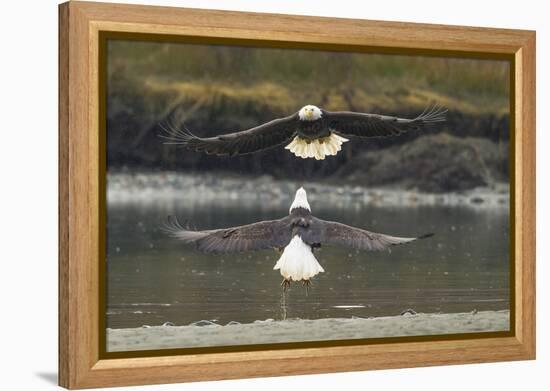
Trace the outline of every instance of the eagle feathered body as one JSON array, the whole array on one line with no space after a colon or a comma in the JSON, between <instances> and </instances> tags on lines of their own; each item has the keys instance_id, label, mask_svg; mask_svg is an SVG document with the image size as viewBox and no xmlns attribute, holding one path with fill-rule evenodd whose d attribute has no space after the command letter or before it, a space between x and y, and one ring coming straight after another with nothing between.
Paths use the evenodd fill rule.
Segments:
<instances>
[{"instance_id":1,"label":"eagle feathered body","mask_svg":"<svg viewBox=\"0 0 550 391\"><path fill-rule=\"evenodd\" d=\"M301 121L297 123L296 130L297 136L298 136L305 140L312 141L317 139L326 137L330 136L332 132L330 130L328 121L321 118L314 121Z\"/></svg>"},{"instance_id":2,"label":"eagle feathered body","mask_svg":"<svg viewBox=\"0 0 550 391\"><path fill-rule=\"evenodd\" d=\"M344 246L359 250L381 251L393 246L407 243L430 236L431 234L414 237L397 237L373 232L336 222L323 220L312 216L305 190L301 187L297 192L288 216L277 220L263 221L241 226L222 229L199 231L190 230L181 226L176 219L169 220L165 228L170 235L187 243L193 243L199 251L207 253L235 253L271 249L275 249L283 253L274 268L279 269L285 280L292 281L308 280L324 270L313 254L314 249L324 244L332 244Z\"/></svg>"},{"instance_id":3,"label":"eagle feathered body","mask_svg":"<svg viewBox=\"0 0 550 391\"><path fill-rule=\"evenodd\" d=\"M344 142L349 141L347 137L371 138L397 136L412 130L422 130L428 125L444 121L446 110L439 106L428 108L417 117L410 119L374 114L344 111L334 112L324 110L312 105L307 105L296 113L283 118L279 118L246 130L210 137L198 137L185 128L179 129L170 127L164 128L166 133L160 136L167 140L165 144L175 144L184 146L188 149L209 154L234 156L253 153L286 144L286 148L299 157L321 160L327 156L336 155Z\"/></svg>"}]
</instances>

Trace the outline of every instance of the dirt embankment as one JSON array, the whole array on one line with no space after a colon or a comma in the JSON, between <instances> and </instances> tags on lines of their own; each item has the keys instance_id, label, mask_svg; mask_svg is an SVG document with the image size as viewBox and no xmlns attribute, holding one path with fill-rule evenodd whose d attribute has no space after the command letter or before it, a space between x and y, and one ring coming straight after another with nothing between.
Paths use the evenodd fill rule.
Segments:
<instances>
[{"instance_id":1,"label":"dirt embankment","mask_svg":"<svg viewBox=\"0 0 550 391\"><path fill-rule=\"evenodd\" d=\"M465 100L421 90L399 90L392 94L367 94L361 90L348 89L324 91L318 104L332 110L365 110L414 118L429 102L437 102L448 107L447 121L423 132L412 132L400 137L350 141L338 155L321 161L310 159L303 160L279 148L241 157L223 157L209 156L162 143L160 123L170 122L177 126L184 124L197 135L208 136L244 129L297 110L300 106L300 97L280 85L259 85L239 88L219 85L134 83L122 79L114 81L108 99L108 163L110 168L165 169L185 172L224 171L229 174L268 175L282 179L337 182L342 180L363 185L378 185L434 192L461 191L506 181L508 176L508 115L497 109L477 107Z\"/></svg>"}]
</instances>

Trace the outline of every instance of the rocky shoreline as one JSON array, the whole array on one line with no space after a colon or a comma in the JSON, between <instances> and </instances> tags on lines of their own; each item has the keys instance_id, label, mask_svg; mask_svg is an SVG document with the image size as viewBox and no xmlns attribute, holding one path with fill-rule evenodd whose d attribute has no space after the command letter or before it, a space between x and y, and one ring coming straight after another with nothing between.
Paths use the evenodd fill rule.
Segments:
<instances>
[{"instance_id":1,"label":"rocky shoreline","mask_svg":"<svg viewBox=\"0 0 550 391\"><path fill-rule=\"evenodd\" d=\"M378 338L404 336L434 335L508 331L510 326L510 314L508 310L500 311L485 311L466 313L438 314L412 314L407 312L402 315L376 318L331 318L310 320L302 319L293 319L278 321L271 319L245 324L234 322L222 326L208 321L203 321L184 326L176 326L169 324L161 326L146 326L138 328L114 329L107 329L107 350L111 352L194 347L220 346L274 343L353 339Z\"/></svg>"},{"instance_id":2,"label":"rocky shoreline","mask_svg":"<svg viewBox=\"0 0 550 391\"><path fill-rule=\"evenodd\" d=\"M274 179L270 176L250 177L224 176L217 174L206 174L180 173L171 171L131 173L122 171L116 171L107 173L107 201L109 205L130 204L134 203L145 204L163 202L178 202L183 200L190 204L208 204L222 201L227 204L249 204L276 207L289 204L295 192L299 187L304 186L308 193L308 199L319 207L359 207L363 206L392 207L445 206L453 207L490 208L508 210L510 201L508 185L503 183L460 192L430 193L413 190L406 190L388 187L367 187L343 184L314 182L305 184L301 182L289 180L285 181Z\"/></svg>"}]
</instances>

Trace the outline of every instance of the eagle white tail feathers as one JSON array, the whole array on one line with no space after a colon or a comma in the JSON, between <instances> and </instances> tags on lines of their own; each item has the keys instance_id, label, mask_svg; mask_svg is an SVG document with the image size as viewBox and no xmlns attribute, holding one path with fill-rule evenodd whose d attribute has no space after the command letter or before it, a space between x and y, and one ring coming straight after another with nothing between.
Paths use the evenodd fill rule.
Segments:
<instances>
[{"instance_id":1,"label":"eagle white tail feathers","mask_svg":"<svg viewBox=\"0 0 550 391\"><path fill-rule=\"evenodd\" d=\"M304 139L297 135L285 148L297 156L303 158L314 158L317 160L323 160L327 156L335 156L341 149L342 143L349 141L349 140L332 132L330 136L310 141Z\"/></svg>"},{"instance_id":2,"label":"eagle white tail feathers","mask_svg":"<svg viewBox=\"0 0 550 391\"><path fill-rule=\"evenodd\" d=\"M280 269L281 275L287 280L291 279L294 281L308 280L324 270L318 262L311 250L310 246L303 242L301 238L297 235L292 238L290 243L286 246L280 258L274 267L274 270Z\"/></svg>"}]
</instances>

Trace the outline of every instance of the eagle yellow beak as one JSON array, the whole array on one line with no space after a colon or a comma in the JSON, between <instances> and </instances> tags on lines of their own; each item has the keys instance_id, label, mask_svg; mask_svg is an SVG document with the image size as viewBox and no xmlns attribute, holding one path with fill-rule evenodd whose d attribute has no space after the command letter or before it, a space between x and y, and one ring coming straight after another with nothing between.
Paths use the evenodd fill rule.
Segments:
<instances>
[{"instance_id":1,"label":"eagle yellow beak","mask_svg":"<svg viewBox=\"0 0 550 391\"><path fill-rule=\"evenodd\" d=\"M309 119L311 119L313 115L313 111L310 110L306 112L306 117Z\"/></svg>"}]
</instances>

